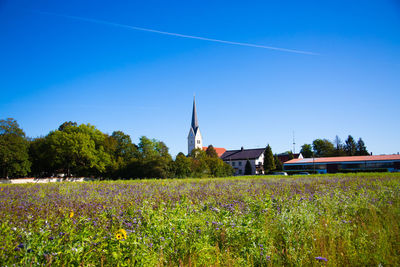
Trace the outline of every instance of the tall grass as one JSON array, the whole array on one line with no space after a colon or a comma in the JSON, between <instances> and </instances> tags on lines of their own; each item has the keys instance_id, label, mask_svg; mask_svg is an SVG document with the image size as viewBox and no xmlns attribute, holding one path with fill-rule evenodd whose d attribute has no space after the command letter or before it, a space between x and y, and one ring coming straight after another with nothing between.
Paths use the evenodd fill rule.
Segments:
<instances>
[{"instance_id":1,"label":"tall grass","mask_svg":"<svg viewBox=\"0 0 400 267\"><path fill-rule=\"evenodd\" d=\"M358 174L287 177L252 177L207 179L153 180L79 183L8 185L0 186L0 265L61 265L178 266L233 266L322 265L333 266L400 265L400 174L369 174ZM126 231L126 238L121 239L121 231Z\"/></svg>"}]
</instances>

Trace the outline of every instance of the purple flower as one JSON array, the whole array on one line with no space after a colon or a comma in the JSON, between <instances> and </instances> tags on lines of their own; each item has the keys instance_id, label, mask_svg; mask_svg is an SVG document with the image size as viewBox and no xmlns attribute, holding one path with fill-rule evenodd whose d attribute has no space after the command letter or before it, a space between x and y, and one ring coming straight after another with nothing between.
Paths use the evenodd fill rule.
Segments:
<instances>
[{"instance_id":1,"label":"purple flower","mask_svg":"<svg viewBox=\"0 0 400 267\"><path fill-rule=\"evenodd\" d=\"M314 258L319 261L323 261L327 262L328 260L326 258L319 256Z\"/></svg>"}]
</instances>

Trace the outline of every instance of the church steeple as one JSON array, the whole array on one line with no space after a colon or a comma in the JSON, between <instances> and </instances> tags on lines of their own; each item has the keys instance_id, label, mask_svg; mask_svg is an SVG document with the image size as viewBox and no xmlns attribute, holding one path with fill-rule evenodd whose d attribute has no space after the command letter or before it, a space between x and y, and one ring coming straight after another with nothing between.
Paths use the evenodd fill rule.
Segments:
<instances>
[{"instance_id":1,"label":"church steeple","mask_svg":"<svg viewBox=\"0 0 400 267\"><path fill-rule=\"evenodd\" d=\"M190 129L188 137L188 154L190 154L193 149L198 148L202 149L202 137L199 128L195 99L195 96L193 100L192 120Z\"/></svg>"},{"instance_id":2,"label":"church steeple","mask_svg":"<svg viewBox=\"0 0 400 267\"><path fill-rule=\"evenodd\" d=\"M199 126L198 123L196 108L195 97L194 98L193 103L192 120L191 126L193 129L195 133L196 133Z\"/></svg>"}]
</instances>

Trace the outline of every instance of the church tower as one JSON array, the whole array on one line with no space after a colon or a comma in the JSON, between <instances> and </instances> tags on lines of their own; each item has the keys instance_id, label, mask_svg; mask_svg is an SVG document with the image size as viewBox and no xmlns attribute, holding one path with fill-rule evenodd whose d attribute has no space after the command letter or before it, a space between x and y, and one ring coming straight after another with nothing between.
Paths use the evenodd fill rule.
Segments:
<instances>
[{"instance_id":1,"label":"church tower","mask_svg":"<svg viewBox=\"0 0 400 267\"><path fill-rule=\"evenodd\" d=\"M202 149L202 137L199 128L197 117L196 108L195 99L194 97L193 104L192 118L191 127L188 136L188 155L190 154L193 149L198 148Z\"/></svg>"}]
</instances>

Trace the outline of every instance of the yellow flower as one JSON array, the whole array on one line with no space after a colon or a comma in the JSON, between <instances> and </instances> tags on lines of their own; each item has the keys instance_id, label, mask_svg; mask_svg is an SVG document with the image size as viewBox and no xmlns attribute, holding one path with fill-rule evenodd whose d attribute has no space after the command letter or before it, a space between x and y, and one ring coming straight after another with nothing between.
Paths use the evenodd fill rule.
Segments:
<instances>
[{"instance_id":1,"label":"yellow flower","mask_svg":"<svg viewBox=\"0 0 400 267\"><path fill-rule=\"evenodd\" d=\"M115 234L116 239L119 240L123 239L125 240L127 238L127 234L125 230L123 229L119 229Z\"/></svg>"},{"instance_id":2,"label":"yellow flower","mask_svg":"<svg viewBox=\"0 0 400 267\"><path fill-rule=\"evenodd\" d=\"M74 216L74 212L72 211L71 210L69 217L72 218Z\"/></svg>"}]
</instances>

